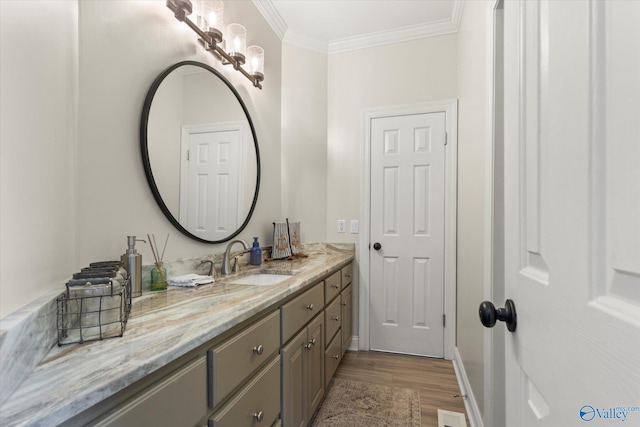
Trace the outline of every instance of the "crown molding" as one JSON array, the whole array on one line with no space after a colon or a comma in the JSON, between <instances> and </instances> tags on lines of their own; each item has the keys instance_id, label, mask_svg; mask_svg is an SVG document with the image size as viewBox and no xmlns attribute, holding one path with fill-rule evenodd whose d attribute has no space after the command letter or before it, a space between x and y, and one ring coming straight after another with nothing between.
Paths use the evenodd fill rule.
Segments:
<instances>
[{"instance_id":1,"label":"crown molding","mask_svg":"<svg viewBox=\"0 0 640 427\"><path fill-rule=\"evenodd\" d=\"M428 23L410 26L353 37L329 41L327 50L329 54L337 53L402 42L443 35L458 32L462 15L463 4L463 0L455 0L451 19Z\"/></svg>"},{"instance_id":2,"label":"crown molding","mask_svg":"<svg viewBox=\"0 0 640 427\"><path fill-rule=\"evenodd\" d=\"M265 19L274 31L281 41L282 40L287 32L287 25L271 1L272 0L252 0L254 4Z\"/></svg>"},{"instance_id":3,"label":"crown molding","mask_svg":"<svg viewBox=\"0 0 640 427\"><path fill-rule=\"evenodd\" d=\"M284 42L311 50L326 54L328 53L328 43L301 35L290 30L288 30L285 35L283 42Z\"/></svg>"},{"instance_id":4,"label":"crown molding","mask_svg":"<svg viewBox=\"0 0 640 427\"><path fill-rule=\"evenodd\" d=\"M330 41L328 43L300 35L289 30L286 24L273 4L271 0L252 0L257 8L282 41L318 52L330 54L350 51L432 37L458 32L461 20L464 0L454 0L452 15L450 19L400 28Z\"/></svg>"}]
</instances>

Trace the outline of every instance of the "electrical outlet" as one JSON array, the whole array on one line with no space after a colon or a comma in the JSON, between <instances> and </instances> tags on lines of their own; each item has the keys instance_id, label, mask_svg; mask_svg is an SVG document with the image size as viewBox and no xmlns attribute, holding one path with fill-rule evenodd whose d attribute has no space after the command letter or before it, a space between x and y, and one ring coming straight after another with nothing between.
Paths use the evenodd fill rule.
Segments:
<instances>
[{"instance_id":1,"label":"electrical outlet","mask_svg":"<svg viewBox=\"0 0 640 427\"><path fill-rule=\"evenodd\" d=\"M338 221L338 233L345 233L346 229L346 221L343 219L339 220Z\"/></svg>"},{"instance_id":2,"label":"electrical outlet","mask_svg":"<svg viewBox=\"0 0 640 427\"><path fill-rule=\"evenodd\" d=\"M358 220L351 220L350 223L350 233L353 234L357 234L358 232Z\"/></svg>"}]
</instances>

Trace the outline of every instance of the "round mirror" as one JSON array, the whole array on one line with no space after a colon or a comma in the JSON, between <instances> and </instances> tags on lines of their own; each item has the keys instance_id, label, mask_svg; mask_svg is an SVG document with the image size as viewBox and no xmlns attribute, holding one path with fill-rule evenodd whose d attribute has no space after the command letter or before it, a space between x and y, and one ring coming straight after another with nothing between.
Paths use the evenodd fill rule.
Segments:
<instances>
[{"instance_id":1,"label":"round mirror","mask_svg":"<svg viewBox=\"0 0 640 427\"><path fill-rule=\"evenodd\" d=\"M141 118L141 150L144 169L151 190L160 208L175 227L189 237L205 243L220 243L230 240L246 227L254 210L258 195L260 180L260 161L258 143L254 127L246 107L237 91L219 72L205 64L192 61L185 61L173 65L162 72L153 83L146 97Z\"/></svg>"}]
</instances>

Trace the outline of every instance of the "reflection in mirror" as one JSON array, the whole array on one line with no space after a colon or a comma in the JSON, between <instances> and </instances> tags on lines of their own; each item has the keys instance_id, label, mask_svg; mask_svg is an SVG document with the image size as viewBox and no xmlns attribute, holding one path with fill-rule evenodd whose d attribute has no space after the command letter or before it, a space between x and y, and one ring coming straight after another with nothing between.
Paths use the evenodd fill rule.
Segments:
<instances>
[{"instance_id":1,"label":"reflection in mirror","mask_svg":"<svg viewBox=\"0 0 640 427\"><path fill-rule=\"evenodd\" d=\"M239 95L226 79L207 65L186 60L165 70L152 85L146 100L141 126L141 145L145 169L150 186L158 203L171 222L186 235L205 242L217 243L226 241L238 234L248 223L257 199L260 167L258 147L252 122Z\"/></svg>"}]
</instances>

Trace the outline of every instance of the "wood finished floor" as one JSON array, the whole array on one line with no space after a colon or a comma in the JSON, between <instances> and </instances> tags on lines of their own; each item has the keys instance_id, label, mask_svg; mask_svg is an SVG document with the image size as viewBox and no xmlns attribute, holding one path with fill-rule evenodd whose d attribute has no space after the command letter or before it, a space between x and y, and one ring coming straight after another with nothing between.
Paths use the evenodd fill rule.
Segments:
<instances>
[{"instance_id":1,"label":"wood finished floor","mask_svg":"<svg viewBox=\"0 0 640 427\"><path fill-rule=\"evenodd\" d=\"M451 361L440 359L375 352L347 352L336 372L335 377L351 380L417 389L420 393L421 423L422 427L437 427L437 409L466 413L462 398L453 396L460 393L453 366Z\"/></svg>"}]
</instances>

